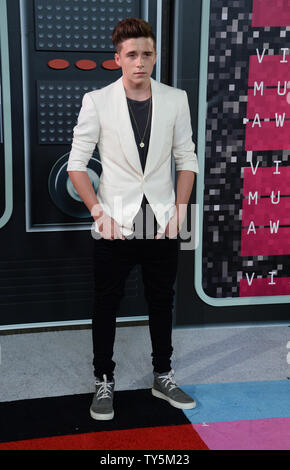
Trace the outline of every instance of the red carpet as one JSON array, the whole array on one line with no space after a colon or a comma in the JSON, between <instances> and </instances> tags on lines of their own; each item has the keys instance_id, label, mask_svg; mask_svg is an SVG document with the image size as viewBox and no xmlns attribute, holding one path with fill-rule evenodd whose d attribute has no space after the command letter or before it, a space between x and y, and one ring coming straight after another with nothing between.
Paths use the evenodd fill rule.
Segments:
<instances>
[{"instance_id":1,"label":"red carpet","mask_svg":"<svg viewBox=\"0 0 290 470\"><path fill-rule=\"evenodd\" d=\"M149 389L142 390L116 391L114 397L114 403L115 415L113 420L107 421L94 421L89 414L89 409L93 394L86 394L58 397L51 397L0 403L0 450L209 450L182 410L173 407L164 400L153 397Z\"/></svg>"},{"instance_id":2,"label":"red carpet","mask_svg":"<svg viewBox=\"0 0 290 470\"><path fill-rule=\"evenodd\" d=\"M115 450L208 450L208 448L191 425L181 425L177 426L158 427L117 431L110 431L61 436L4 443L0 444L0 450L102 450L106 449Z\"/></svg>"}]
</instances>

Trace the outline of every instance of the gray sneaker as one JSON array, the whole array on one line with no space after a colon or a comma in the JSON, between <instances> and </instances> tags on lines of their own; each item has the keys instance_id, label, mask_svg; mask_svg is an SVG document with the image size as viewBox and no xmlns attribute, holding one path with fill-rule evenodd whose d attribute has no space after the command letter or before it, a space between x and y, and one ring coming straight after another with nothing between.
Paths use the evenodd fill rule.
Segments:
<instances>
[{"instance_id":1,"label":"gray sneaker","mask_svg":"<svg viewBox=\"0 0 290 470\"><path fill-rule=\"evenodd\" d=\"M108 383L106 374L104 374L103 377L104 380L102 382L98 377L95 382L96 388L96 392L93 399L90 409L90 414L93 419L98 420L109 420L114 417L113 402L114 387L115 383L114 380L109 382Z\"/></svg>"},{"instance_id":2,"label":"gray sneaker","mask_svg":"<svg viewBox=\"0 0 290 470\"><path fill-rule=\"evenodd\" d=\"M158 374L154 372L154 381L152 391L153 396L166 400L173 406L177 408L184 409L191 409L196 407L196 403L195 400L178 387L175 381L173 380L174 370L171 370L170 372L162 374Z\"/></svg>"}]
</instances>

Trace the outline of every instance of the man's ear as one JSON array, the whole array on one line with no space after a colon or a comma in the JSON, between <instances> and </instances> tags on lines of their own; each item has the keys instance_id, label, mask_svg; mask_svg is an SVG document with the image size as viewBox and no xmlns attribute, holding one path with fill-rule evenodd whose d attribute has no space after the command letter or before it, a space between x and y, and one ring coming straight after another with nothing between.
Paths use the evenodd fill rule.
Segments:
<instances>
[{"instance_id":1,"label":"man's ear","mask_svg":"<svg viewBox=\"0 0 290 470\"><path fill-rule=\"evenodd\" d=\"M121 66L120 63L120 58L118 53L115 53L115 56L114 56L116 64L119 66Z\"/></svg>"}]
</instances>

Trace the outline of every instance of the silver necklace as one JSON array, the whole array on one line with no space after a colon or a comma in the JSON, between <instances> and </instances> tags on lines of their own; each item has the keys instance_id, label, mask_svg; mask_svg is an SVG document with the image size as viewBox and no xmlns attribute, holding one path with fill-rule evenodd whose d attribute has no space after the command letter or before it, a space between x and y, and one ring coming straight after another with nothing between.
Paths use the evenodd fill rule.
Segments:
<instances>
[{"instance_id":1,"label":"silver necklace","mask_svg":"<svg viewBox=\"0 0 290 470\"><path fill-rule=\"evenodd\" d=\"M144 143L144 139L147 129L149 121L149 119L152 103L152 95L150 98L149 109L147 119L147 121L143 136L141 139L141 137L137 123L132 109L128 100L128 105L132 115L133 119L135 123L136 127L140 140L139 146L142 148L144 148L145 144Z\"/></svg>"}]
</instances>

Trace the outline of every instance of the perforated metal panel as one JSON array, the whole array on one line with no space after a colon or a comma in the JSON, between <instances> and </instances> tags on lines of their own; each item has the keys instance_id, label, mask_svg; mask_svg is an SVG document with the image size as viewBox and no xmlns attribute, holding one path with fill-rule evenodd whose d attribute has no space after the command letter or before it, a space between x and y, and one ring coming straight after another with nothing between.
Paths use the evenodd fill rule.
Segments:
<instances>
[{"instance_id":1,"label":"perforated metal panel","mask_svg":"<svg viewBox=\"0 0 290 470\"><path fill-rule=\"evenodd\" d=\"M73 135L73 128L76 124L78 115L80 110L83 96L86 92L101 88L109 84L109 82L103 81L86 82L84 81L37 81L38 111L38 144L71 144Z\"/></svg>"},{"instance_id":2,"label":"perforated metal panel","mask_svg":"<svg viewBox=\"0 0 290 470\"><path fill-rule=\"evenodd\" d=\"M119 19L134 15L148 20L156 33L157 0L124 1L46 0L0 0L0 45L2 85L2 127L0 118L0 216L1 242L0 271L0 329L4 327L31 328L33 323L49 326L78 322L89 323L93 307L94 292L92 247L94 241L90 233L92 219L68 177L66 167L71 145L72 136L84 93L113 82L121 77L122 71L115 68L111 35L112 29ZM145 319L148 312L145 305L141 273L138 269L132 270L125 286L125 293L117 316L129 320ZM88 164L88 173L96 192L102 168L101 161L96 147ZM80 18L72 18L73 13Z\"/></svg>"},{"instance_id":3,"label":"perforated metal panel","mask_svg":"<svg viewBox=\"0 0 290 470\"><path fill-rule=\"evenodd\" d=\"M140 0L134 0L35 0L34 5L34 9L36 44L36 50L43 50L82 51L113 51L114 47L111 41L111 34L117 22L125 18L132 17L139 17L140 11Z\"/></svg>"}]
</instances>

